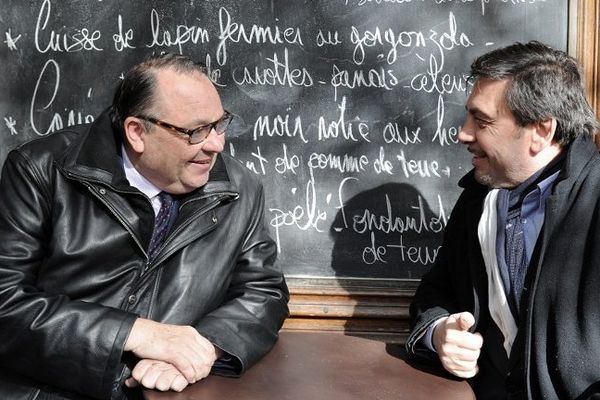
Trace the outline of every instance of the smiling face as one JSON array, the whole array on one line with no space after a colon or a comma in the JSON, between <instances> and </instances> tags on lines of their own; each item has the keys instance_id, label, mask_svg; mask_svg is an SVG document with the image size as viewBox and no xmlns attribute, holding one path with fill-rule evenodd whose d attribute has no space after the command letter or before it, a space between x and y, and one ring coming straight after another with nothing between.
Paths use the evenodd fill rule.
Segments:
<instances>
[{"instance_id":1,"label":"smiling face","mask_svg":"<svg viewBox=\"0 0 600 400\"><path fill-rule=\"evenodd\" d=\"M475 177L478 182L490 187L514 187L523 182L536 171L539 166L534 161L534 155L531 149L532 132L536 132L534 127L522 127L518 125L514 117L506 106L505 96L508 80L492 80L483 78L477 80L466 105L467 117L458 137L461 142L468 146L468 151L473 154L472 163L475 169Z\"/></svg>"},{"instance_id":2,"label":"smiling face","mask_svg":"<svg viewBox=\"0 0 600 400\"><path fill-rule=\"evenodd\" d=\"M140 118L128 117L125 121L125 131L130 147L130 157L136 169L147 179L162 190L174 194L188 193L206 184L210 171L214 165L217 154L224 150L225 139L224 134L219 135L213 130L203 143L189 145L188 136L178 134L171 130L154 124L144 123ZM169 68L155 71L156 83L152 106L146 113L152 117L180 127L191 129L219 120L225 113L218 94L214 86L206 76L200 73L182 73Z\"/></svg>"}]
</instances>

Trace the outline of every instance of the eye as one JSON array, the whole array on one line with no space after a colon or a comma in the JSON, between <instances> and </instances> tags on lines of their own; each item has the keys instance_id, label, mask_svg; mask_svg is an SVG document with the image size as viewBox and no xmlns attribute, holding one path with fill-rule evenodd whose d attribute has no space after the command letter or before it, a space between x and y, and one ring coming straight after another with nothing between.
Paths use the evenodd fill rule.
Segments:
<instances>
[{"instance_id":1,"label":"eye","mask_svg":"<svg viewBox=\"0 0 600 400\"><path fill-rule=\"evenodd\" d=\"M478 117L476 117L474 118L477 125L480 129L483 129L487 127L489 123L489 122L485 120Z\"/></svg>"}]
</instances>

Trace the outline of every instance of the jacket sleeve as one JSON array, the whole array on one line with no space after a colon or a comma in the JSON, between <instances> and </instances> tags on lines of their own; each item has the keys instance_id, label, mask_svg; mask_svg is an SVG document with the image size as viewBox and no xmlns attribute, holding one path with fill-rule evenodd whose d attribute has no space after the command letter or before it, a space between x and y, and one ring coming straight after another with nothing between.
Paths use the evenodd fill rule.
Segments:
<instances>
[{"instance_id":1,"label":"jacket sleeve","mask_svg":"<svg viewBox=\"0 0 600 400\"><path fill-rule=\"evenodd\" d=\"M218 361L213 368L213 373L225 375L239 375L265 355L272 348L278 337L278 332L288 314L287 304L289 297L288 289L281 270L276 263L277 248L275 243L270 237L264 216L264 193L260 184L256 193L249 193L248 196L255 198L242 248L237 257L236 264L226 298L222 305L205 316L196 327L200 333L230 356Z\"/></svg>"},{"instance_id":2,"label":"jacket sleeve","mask_svg":"<svg viewBox=\"0 0 600 400\"><path fill-rule=\"evenodd\" d=\"M410 321L411 331L406 343L406 349L408 354L424 361L439 361L436 354L423 345L421 341L429 327L441 318L457 312L472 311L477 319L477 307L472 307L473 291L467 270L467 247L464 243L469 239L466 232L468 228L463 195L455 207L445 230L443 243L435 263L431 270L424 275L412 301L410 308ZM470 306L465 309L465 299L469 299Z\"/></svg>"},{"instance_id":3,"label":"jacket sleeve","mask_svg":"<svg viewBox=\"0 0 600 400\"><path fill-rule=\"evenodd\" d=\"M119 371L122 348L136 316L113 308L86 302L72 300L63 294L44 291L44 282L38 280L40 271L45 267L45 259L51 257L53 238L52 222L53 218L52 185L53 167L35 168L26 153L17 150L10 153L4 165L0 182L0 368L34 380L41 384L98 398L110 397L113 382Z\"/></svg>"}]
</instances>

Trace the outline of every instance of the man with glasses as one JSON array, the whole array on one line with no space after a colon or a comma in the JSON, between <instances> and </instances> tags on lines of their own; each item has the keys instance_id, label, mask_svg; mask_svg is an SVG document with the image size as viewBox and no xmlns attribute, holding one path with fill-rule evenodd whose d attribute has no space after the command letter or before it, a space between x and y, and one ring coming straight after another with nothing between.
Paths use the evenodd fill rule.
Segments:
<instances>
[{"instance_id":1,"label":"man with glasses","mask_svg":"<svg viewBox=\"0 0 600 400\"><path fill-rule=\"evenodd\" d=\"M112 106L92 124L71 127L24 145L10 153L3 167L0 189L0 398L76 398L127 398L139 396L139 388L179 391L210 374L239 375L272 348L287 312L288 291L280 269L275 265L276 247L264 222L264 196L261 184L240 164L223 154L225 134L232 117L221 105L221 100L204 67L181 55L159 55L131 68L117 89Z\"/></svg>"}]
</instances>

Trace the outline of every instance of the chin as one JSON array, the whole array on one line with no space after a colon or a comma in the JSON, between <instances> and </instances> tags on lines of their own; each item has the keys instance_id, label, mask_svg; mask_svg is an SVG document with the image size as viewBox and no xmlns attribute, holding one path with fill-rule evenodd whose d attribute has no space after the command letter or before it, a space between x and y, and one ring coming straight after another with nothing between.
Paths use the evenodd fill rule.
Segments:
<instances>
[{"instance_id":1,"label":"chin","mask_svg":"<svg viewBox=\"0 0 600 400\"><path fill-rule=\"evenodd\" d=\"M204 178L206 179L192 181L192 180L183 181L179 181L176 185L171 185L168 189L164 189L172 194L181 195L189 193L205 185L208 179L209 178Z\"/></svg>"},{"instance_id":2,"label":"chin","mask_svg":"<svg viewBox=\"0 0 600 400\"><path fill-rule=\"evenodd\" d=\"M190 180L186 186L191 189L188 191L192 191L199 188L204 186L208 182L209 178L208 174L202 176L195 179Z\"/></svg>"},{"instance_id":3,"label":"chin","mask_svg":"<svg viewBox=\"0 0 600 400\"><path fill-rule=\"evenodd\" d=\"M478 173L476 169L475 174L475 178L477 182L483 185L494 188L494 180L489 174Z\"/></svg>"}]
</instances>

